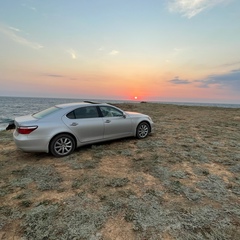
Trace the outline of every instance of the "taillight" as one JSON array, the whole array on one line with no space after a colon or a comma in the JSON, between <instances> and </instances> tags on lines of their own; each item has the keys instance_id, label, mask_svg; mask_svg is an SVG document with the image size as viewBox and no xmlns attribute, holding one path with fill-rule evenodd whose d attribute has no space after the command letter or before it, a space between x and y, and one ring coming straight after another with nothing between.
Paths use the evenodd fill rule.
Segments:
<instances>
[{"instance_id":1,"label":"taillight","mask_svg":"<svg viewBox=\"0 0 240 240\"><path fill-rule=\"evenodd\" d=\"M17 132L20 134L29 134L38 128L38 126L21 126L17 128Z\"/></svg>"}]
</instances>

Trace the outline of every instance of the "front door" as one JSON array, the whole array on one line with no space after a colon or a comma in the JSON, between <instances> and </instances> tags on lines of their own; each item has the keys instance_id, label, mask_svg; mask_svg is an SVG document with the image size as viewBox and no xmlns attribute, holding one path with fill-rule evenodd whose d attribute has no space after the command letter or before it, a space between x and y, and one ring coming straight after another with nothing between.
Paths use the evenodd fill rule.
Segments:
<instances>
[{"instance_id":1,"label":"front door","mask_svg":"<svg viewBox=\"0 0 240 240\"><path fill-rule=\"evenodd\" d=\"M117 109L113 107L109 106L100 106L100 109L103 115L103 121L105 129L104 130L104 139L110 139L119 138L132 135L132 128L131 119L124 115L124 113Z\"/></svg>"}]
</instances>

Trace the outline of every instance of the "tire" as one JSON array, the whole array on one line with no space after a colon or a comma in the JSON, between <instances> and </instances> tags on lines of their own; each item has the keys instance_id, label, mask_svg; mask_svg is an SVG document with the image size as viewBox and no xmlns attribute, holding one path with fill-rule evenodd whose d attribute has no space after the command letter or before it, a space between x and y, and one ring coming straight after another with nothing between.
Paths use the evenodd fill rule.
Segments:
<instances>
[{"instance_id":1,"label":"tire","mask_svg":"<svg viewBox=\"0 0 240 240\"><path fill-rule=\"evenodd\" d=\"M146 137L147 137L150 132L150 127L148 123L146 122L141 122L138 126L136 130L136 136L138 139L142 139Z\"/></svg>"},{"instance_id":2,"label":"tire","mask_svg":"<svg viewBox=\"0 0 240 240\"><path fill-rule=\"evenodd\" d=\"M53 138L50 144L50 152L56 157L63 157L68 155L72 153L75 149L75 145L76 145L74 140L73 137L67 134L60 134Z\"/></svg>"}]
</instances>

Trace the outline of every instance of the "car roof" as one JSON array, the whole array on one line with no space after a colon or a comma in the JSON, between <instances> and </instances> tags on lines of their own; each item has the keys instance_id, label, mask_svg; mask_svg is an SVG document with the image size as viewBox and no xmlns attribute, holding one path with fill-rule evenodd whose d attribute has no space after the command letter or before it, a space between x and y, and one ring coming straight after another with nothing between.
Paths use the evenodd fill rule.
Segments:
<instances>
[{"instance_id":1,"label":"car roof","mask_svg":"<svg viewBox=\"0 0 240 240\"><path fill-rule=\"evenodd\" d=\"M63 108L75 107L78 106L76 107L88 106L97 105L95 104L100 105L110 105L106 103L102 103L87 101L83 101L85 102L78 102L70 103L60 104L56 105L56 107Z\"/></svg>"}]
</instances>

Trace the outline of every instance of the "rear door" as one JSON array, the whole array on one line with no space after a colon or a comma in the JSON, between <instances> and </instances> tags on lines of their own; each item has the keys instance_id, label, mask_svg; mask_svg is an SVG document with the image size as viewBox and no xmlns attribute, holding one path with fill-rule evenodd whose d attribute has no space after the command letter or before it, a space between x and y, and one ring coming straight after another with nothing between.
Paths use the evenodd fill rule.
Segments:
<instances>
[{"instance_id":1,"label":"rear door","mask_svg":"<svg viewBox=\"0 0 240 240\"><path fill-rule=\"evenodd\" d=\"M123 112L111 106L99 106L103 116L104 128L104 139L109 139L118 138L126 136L131 136L133 131L132 127L132 123L131 119L127 116L125 116Z\"/></svg>"},{"instance_id":2,"label":"rear door","mask_svg":"<svg viewBox=\"0 0 240 240\"><path fill-rule=\"evenodd\" d=\"M104 131L104 125L102 117L100 117L97 108L94 106L89 106L85 107L82 107L78 108L64 116L62 120L71 130L74 134L79 140L81 142L89 142L101 140L103 139Z\"/></svg>"}]
</instances>

